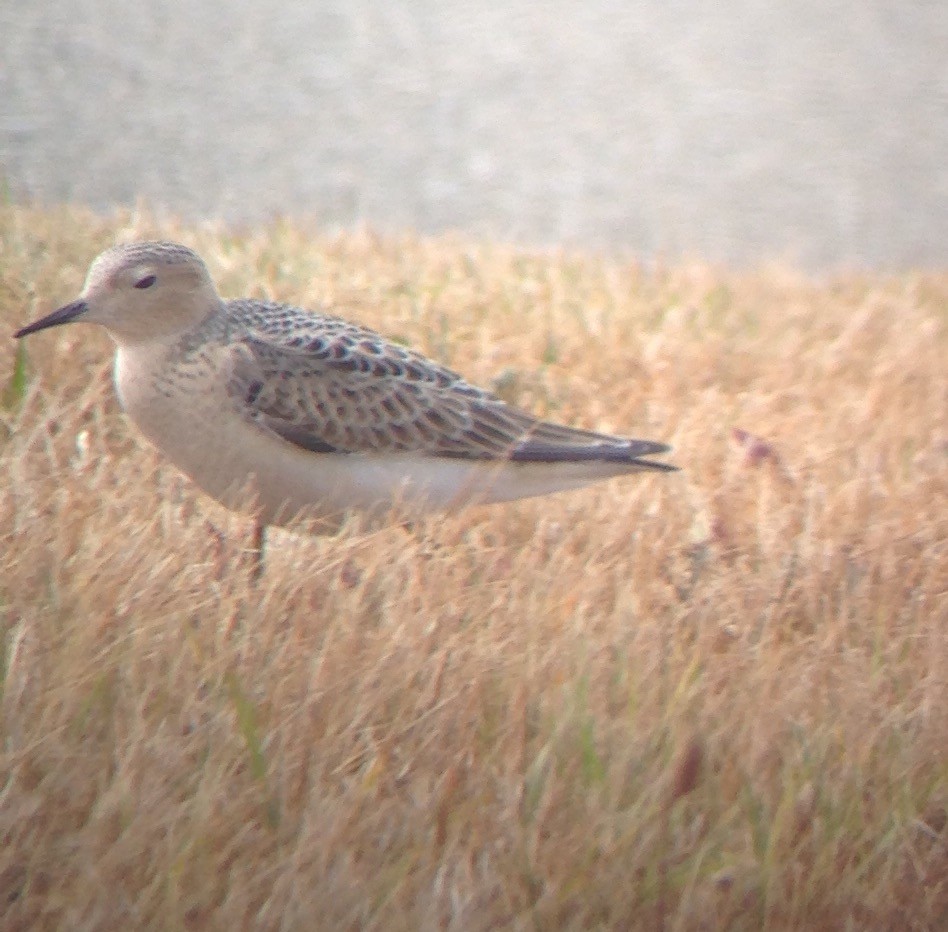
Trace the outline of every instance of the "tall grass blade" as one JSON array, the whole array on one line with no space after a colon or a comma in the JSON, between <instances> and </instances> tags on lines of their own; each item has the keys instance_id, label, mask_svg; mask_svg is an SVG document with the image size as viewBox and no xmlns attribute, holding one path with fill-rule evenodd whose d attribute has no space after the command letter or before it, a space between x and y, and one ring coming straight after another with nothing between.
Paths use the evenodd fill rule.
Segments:
<instances>
[{"instance_id":1,"label":"tall grass blade","mask_svg":"<svg viewBox=\"0 0 948 932\"><path fill-rule=\"evenodd\" d=\"M26 394L28 383L28 370L27 353L25 341L19 340L16 345L13 370L7 383L0 394L0 405L5 411L14 412L20 407Z\"/></svg>"}]
</instances>

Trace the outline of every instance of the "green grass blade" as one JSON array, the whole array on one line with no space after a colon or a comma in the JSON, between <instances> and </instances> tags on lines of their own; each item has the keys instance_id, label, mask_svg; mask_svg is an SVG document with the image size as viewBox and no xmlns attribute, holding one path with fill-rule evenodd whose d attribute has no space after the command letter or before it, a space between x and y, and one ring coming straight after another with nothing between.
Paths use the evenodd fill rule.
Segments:
<instances>
[{"instance_id":1,"label":"green grass blade","mask_svg":"<svg viewBox=\"0 0 948 932\"><path fill-rule=\"evenodd\" d=\"M20 340L17 344L14 359L14 366L10 377L0 396L0 406L7 411L15 411L20 407L26 394L28 383L28 367L26 346L24 341Z\"/></svg>"},{"instance_id":2,"label":"green grass blade","mask_svg":"<svg viewBox=\"0 0 948 932\"><path fill-rule=\"evenodd\" d=\"M235 673L228 671L224 677L226 689L235 711L238 728L249 752L252 776L267 790L267 766L260 735L256 709L243 690ZM280 819L275 800L269 797L267 807L267 819L271 827L276 827Z\"/></svg>"}]
</instances>

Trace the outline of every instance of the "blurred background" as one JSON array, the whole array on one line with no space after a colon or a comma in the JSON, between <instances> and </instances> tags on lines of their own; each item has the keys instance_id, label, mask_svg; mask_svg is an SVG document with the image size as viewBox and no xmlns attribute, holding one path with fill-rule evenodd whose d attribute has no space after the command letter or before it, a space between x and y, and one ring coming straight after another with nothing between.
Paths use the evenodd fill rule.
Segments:
<instances>
[{"instance_id":1,"label":"blurred background","mask_svg":"<svg viewBox=\"0 0 948 932\"><path fill-rule=\"evenodd\" d=\"M645 0L454 2L450 0L289 0L279 3L160 0L49 0L0 6L0 176L15 200L80 202L102 209L139 200L193 219L209 217L250 224L284 214L335 229L367 224L376 230L461 231L533 246L562 245L624 254L697 257L743 264L776 257L811 267L944 265L948 251L948 7L943 0L797 0L793 3L729 0L716 4Z\"/></svg>"}]
</instances>

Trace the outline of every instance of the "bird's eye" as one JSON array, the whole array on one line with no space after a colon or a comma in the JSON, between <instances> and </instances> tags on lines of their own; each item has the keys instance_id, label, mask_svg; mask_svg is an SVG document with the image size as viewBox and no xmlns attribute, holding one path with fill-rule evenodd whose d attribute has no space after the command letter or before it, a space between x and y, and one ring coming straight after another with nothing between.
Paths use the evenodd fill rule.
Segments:
<instances>
[{"instance_id":1,"label":"bird's eye","mask_svg":"<svg viewBox=\"0 0 948 932\"><path fill-rule=\"evenodd\" d=\"M153 275L148 275L135 282L134 287L138 289L147 289L154 285L156 281L156 276L152 274Z\"/></svg>"}]
</instances>

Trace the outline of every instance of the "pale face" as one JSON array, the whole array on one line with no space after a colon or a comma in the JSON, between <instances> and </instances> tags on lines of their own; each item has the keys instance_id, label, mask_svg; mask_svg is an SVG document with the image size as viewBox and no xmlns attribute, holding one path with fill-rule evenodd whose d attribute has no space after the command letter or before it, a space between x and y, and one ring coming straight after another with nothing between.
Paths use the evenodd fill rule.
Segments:
<instances>
[{"instance_id":1,"label":"pale face","mask_svg":"<svg viewBox=\"0 0 948 932\"><path fill-rule=\"evenodd\" d=\"M17 336L75 321L95 323L105 327L118 344L123 345L172 337L196 325L221 304L203 261L195 253L183 246L167 243L135 243L111 248L99 255L92 263L79 299L22 329Z\"/></svg>"}]
</instances>

